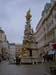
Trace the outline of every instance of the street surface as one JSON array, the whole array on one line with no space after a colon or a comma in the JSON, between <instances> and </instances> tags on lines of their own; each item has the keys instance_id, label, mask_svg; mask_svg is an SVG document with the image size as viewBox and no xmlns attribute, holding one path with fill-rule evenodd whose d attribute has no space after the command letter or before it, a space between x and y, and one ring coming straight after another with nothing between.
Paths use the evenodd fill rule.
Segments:
<instances>
[{"instance_id":1,"label":"street surface","mask_svg":"<svg viewBox=\"0 0 56 75\"><path fill-rule=\"evenodd\" d=\"M43 64L31 65L19 65L9 64L8 62L4 61L0 64L0 75L46 75L44 74L48 73L48 69L47 65Z\"/></svg>"}]
</instances>

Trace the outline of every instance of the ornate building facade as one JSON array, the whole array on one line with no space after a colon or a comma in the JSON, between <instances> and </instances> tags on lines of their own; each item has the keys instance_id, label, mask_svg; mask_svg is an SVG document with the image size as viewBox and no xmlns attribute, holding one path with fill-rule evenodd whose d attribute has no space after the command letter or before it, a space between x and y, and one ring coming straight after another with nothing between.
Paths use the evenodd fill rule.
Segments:
<instances>
[{"instance_id":1,"label":"ornate building facade","mask_svg":"<svg viewBox=\"0 0 56 75\"><path fill-rule=\"evenodd\" d=\"M46 52L52 49L50 45L52 43L56 43L56 0L51 0L51 2L50 3L46 3L46 4L42 13L42 16L39 22L36 27L36 31L35 36L37 42L38 40L38 46L37 44L38 49L39 57L41 53L44 57L45 53L48 53Z\"/></svg>"}]
</instances>

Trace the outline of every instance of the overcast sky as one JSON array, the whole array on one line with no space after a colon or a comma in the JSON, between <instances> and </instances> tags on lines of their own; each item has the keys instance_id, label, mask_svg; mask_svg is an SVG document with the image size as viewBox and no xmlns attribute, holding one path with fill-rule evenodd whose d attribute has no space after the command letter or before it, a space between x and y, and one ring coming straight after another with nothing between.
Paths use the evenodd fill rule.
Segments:
<instances>
[{"instance_id":1,"label":"overcast sky","mask_svg":"<svg viewBox=\"0 0 56 75\"><path fill-rule=\"evenodd\" d=\"M32 26L31 24L32 28L36 29L35 28L38 22L41 17L42 10L44 9L44 4L45 6L46 2L50 2L50 0L0 0L0 27L2 27L2 28L5 32L7 36L7 38L9 41L10 42L18 43L22 43L24 33L25 21L25 17L26 13L29 8L31 9L32 19L32 23L31 21Z\"/></svg>"}]
</instances>

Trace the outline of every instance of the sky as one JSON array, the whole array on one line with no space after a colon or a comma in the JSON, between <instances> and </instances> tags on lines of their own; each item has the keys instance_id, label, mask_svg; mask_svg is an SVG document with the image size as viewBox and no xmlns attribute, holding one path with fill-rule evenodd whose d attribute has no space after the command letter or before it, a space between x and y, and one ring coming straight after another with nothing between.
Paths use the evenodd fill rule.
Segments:
<instances>
[{"instance_id":1,"label":"sky","mask_svg":"<svg viewBox=\"0 0 56 75\"><path fill-rule=\"evenodd\" d=\"M1 26L3 30L4 30L8 40L10 43L22 43L24 34L25 24L26 21L25 18L26 13L29 8L31 9L32 18L31 25L34 30L35 30L36 26L38 23L41 17L41 14L43 10L46 3L51 1L49 0L0 0L0 28Z\"/></svg>"}]
</instances>

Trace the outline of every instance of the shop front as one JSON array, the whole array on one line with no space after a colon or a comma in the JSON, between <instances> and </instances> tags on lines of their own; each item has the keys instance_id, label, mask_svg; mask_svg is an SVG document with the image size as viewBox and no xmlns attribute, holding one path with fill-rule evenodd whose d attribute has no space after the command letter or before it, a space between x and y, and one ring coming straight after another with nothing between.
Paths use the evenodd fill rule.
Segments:
<instances>
[{"instance_id":1,"label":"shop front","mask_svg":"<svg viewBox=\"0 0 56 75\"><path fill-rule=\"evenodd\" d=\"M48 50L48 54L49 58L51 61L55 61L56 59L56 43L50 43L50 50Z\"/></svg>"},{"instance_id":2,"label":"shop front","mask_svg":"<svg viewBox=\"0 0 56 75\"><path fill-rule=\"evenodd\" d=\"M54 61L55 59L55 50L49 50L48 53L49 61Z\"/></svg>"}]
</instances>

